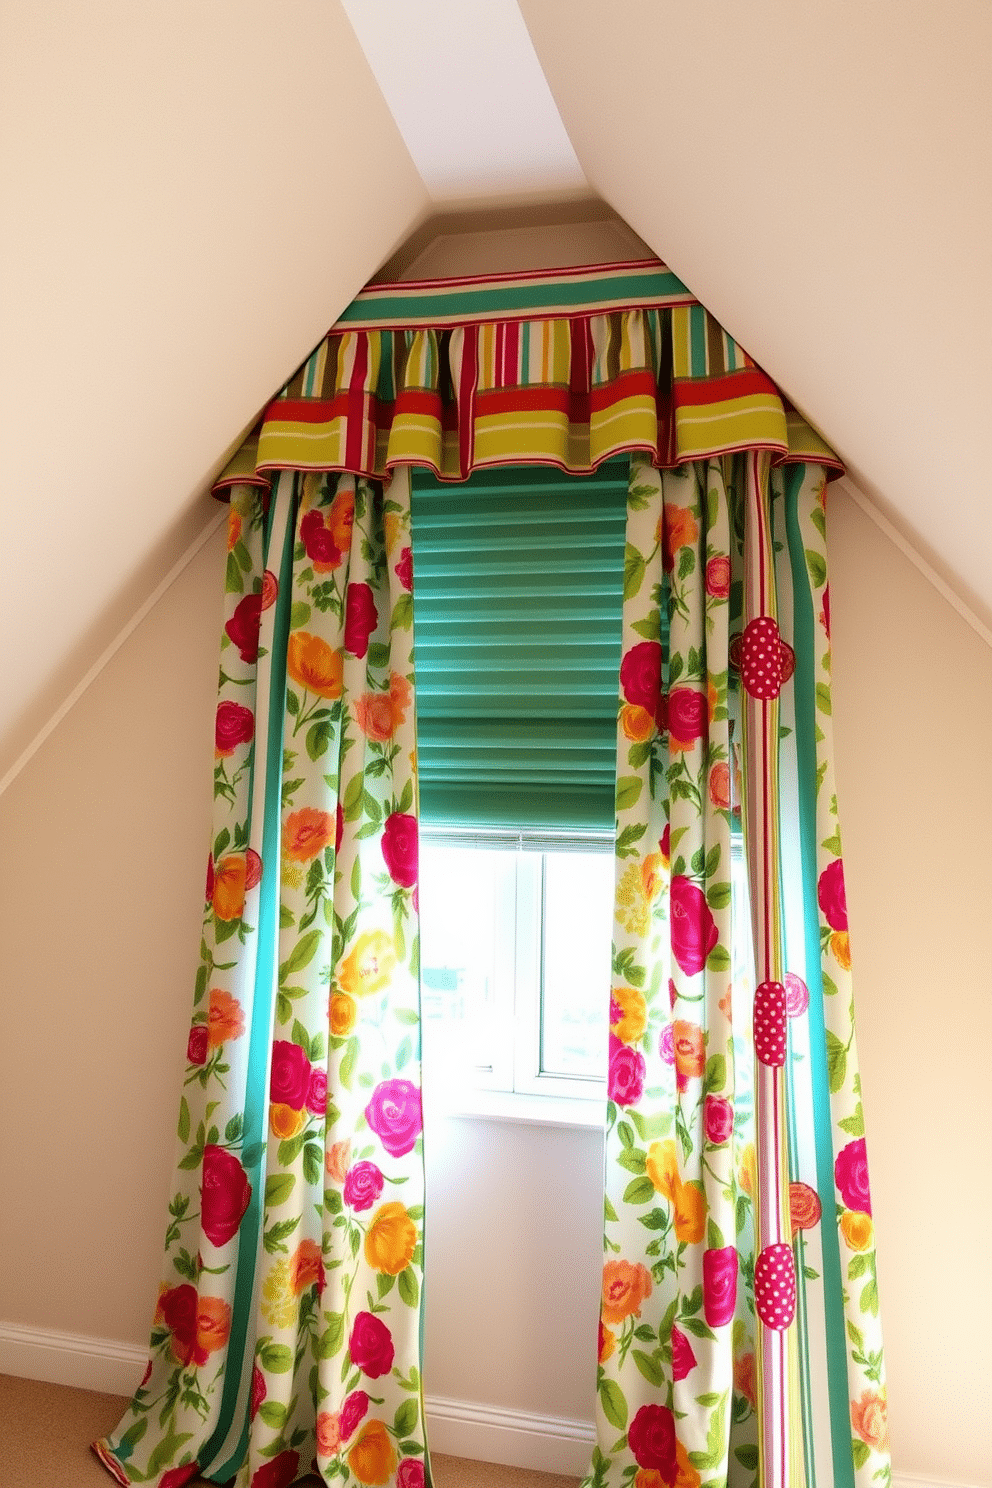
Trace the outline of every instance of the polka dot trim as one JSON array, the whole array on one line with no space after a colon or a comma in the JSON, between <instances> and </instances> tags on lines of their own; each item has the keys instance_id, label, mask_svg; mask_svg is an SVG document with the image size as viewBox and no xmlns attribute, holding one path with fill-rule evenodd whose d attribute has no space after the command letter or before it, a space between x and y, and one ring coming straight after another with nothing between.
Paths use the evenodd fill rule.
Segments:
<instances>
[{"instance_id":1,"label":"polka dot trim","mask_svg":"<svg viewBox=\"0 0 992 1488\"><path fill-rule=\"evenodd\" d=\"M740 668L743 685L750 695L766 702L778 696L783 680L783 651L777 623L770 616L759 616L752 620L745 629L742 640Z\"/></svg>"},{"instance_id":2,"label":"polka dot trim","mask_svg":"<svg viewBox=\"0 0 992 1488\"><path fill-rule=\"evenodd\" d=\"M781 1332L791 1324L795 1315L796 1297L796 1282L793 1252L789 1244L777 1243L763 1247L756 1261L754 1278L756 1310L761 1321L768 1327Z\"/></svg>"},{"instance_id":3,"label":"polka dot trim","mask_svg":"<svg viewBox=\"0 0 992 1488\"><path fill-rule=\"evenodd\" d=\"M755 995L753 1019L755 1050L760 1062L769 1067L781 1067L785 1063L787 1044L787 996L785 987L781 982L765 981L758 986Z\"/></svg>"}]
</instances>

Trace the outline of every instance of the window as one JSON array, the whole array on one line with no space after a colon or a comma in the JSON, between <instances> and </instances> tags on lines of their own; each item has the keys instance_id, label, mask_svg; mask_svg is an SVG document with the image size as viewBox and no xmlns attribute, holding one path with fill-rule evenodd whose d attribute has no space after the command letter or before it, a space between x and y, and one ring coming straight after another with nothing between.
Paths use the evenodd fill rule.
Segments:
<instances>
[{"instance_id":1,"label":"window","mask_svg":"<svg viewBox=\"0 0 992 1488\"><path fill-rule=\"evenodd\" d=\"M572 1100L571 1120L603 1120L612 915L615 741L628 461L620 460L583 479L540 467L497 467L464 483L442 484L418 469L413 476L414 590L421 798L421 980L427 1090L443 1089L461 1107L549 1114L549 1096Z\"/></svg>"}]
</instances>

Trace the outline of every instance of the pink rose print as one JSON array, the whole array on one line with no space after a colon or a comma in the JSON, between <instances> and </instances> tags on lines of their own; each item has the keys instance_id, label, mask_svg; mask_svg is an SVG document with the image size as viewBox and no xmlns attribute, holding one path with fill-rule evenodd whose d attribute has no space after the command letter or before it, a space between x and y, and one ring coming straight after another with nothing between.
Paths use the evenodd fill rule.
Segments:
<instances>
[{"instance_id":1,"label":"pink rose print","mask_svg":"<svg viewBox=\"0 0 992 1488\"><path fill-rule=\"evenodd\" d=\"M671 881L670 896L671 932L672 952L681 970L687 975L693 975L702 970L708 956L718 942L718 931L711 912L702 891L686 877L677 874Z\"/></svg>"},{"instance_id":2,"label":"pink rose print","mask_svg":"<svg viewBox=\"0 0 992 1488\"><path fill-rule=\"evenodd\" d=\"M257 1469L252 1476L250 1488L289 1488L299 1475L299 1453L294 1450L283 1452Z\"/></svg>"},{"instance_id":3,"label":"pink rose print","mask_svg":"<svg viewBox=\"0 0 992 1488\"><path fill-rule=\"evenodd\" d=\"M672 737L681 743L690 744L706 735L708 729L708 707L706 695L692 688L676 687L669 692L667 709L668 727Z\"/></svg>"},{"instance_id":4,"label":"pink rose print","mask_svg":"<svg viewBox=\"0 0 992 1488\"><path fill-rule=\"evenodd\" d=\"M706 1249L703 1255L703 1278L704 1314L707 1324L712 1328L724 1325L732 1319L735 1311L738 1268L738 1256L734 1247L725 1247L718 1249Z\"/></svg>"},{"instance_id":5,"label":"pink rose print","mask_svg":"<svg viewBox=\"0 0 992 1488\"><path fill-rule=\"evenodd\" d=\"M365 1391L357 1390L349 1394L342 1407L340 1415L340 1432L342 1441L346 1441L350 1437L366 1414L369 1404L369 1397Z\"/></svg>"},{"instance_id":6,"label":"pink rose print","mask_svg":"<svg viewBox=\"0 0 992 1488\"><path fill-rule=\"evenodd\" d=\"M675 1065L675 1049L674 1028L672 1024L668 1022L662 1031L659 1043L659 1054L666 1064Z\"/></svg>"},{"instance_id":7,"label":"pink rose print","mask_svg":"<svg viewBox=\"0 0 992 1488\"><path fill-rule=\"evenodd\" d=\"M800 1017L806 1010L809 1003L809 996L808 989L804 981L794 973L786 973L784 977L784 983L786 994L786 1013L789 1018Z\"/></svg>"},{"instance_id":8,"label":"pink rose print","mask_svg":"<svg viewBox=\"0 0 992 1488\"><path fill-rule=\"evenodd\" d=\"M655 718L659 728L663 728L663 698L661 685L662 649L659 642L643 641L633 646L622 658L620 669L620 683L623 694L627 702L644 708Z\"/></svg>"},{"instance_id":9,"label":"pink rose print","mask_svg":"<svg viewBox=\"0 0 992 1488\"><path fill-rule=\"evenodd\" d=\"M688 1338L681 1330L673 1326L671 1335L673 1380L677 1382L686 1377L696 1365L697 1361Z\"/></svg>"},{"instance_id":10,"label":"pink rose print","mask_svg":"<svg viewBox=\"0 0 992 1488\"><path fill-rule=\"evenodd\" d=\"M215 751L219 757L229 757L240 745L250 742L254 735L254 716L251 710L243 705L225 700L218 705L215 718Z\"/></svg>"},{"instance_id":11,"label":"pink rose print","mask_svg":"<svg viewBox=\"0 0 992 1488\"><path fill-rule=\"evenodd\" d=\"M706 566L705 577L706 592L714 598L728 598L730 591L731 571L730 558L724 555L718 555L709 559Z\"/></svg>"},{"instance_id":12,"label":"pink rose print","mask_svg":"<svg viewBox=\"0 0 992 1488\"><path fill-rule=\"evenodd\" d=\"M654 1404L641 1406L628 1429L628 1445L637 1463L643 1468L657 1470L667 1484L675 1484L677 1471L675 1427L673 1412L666 1407Z\"/></svg>"},{"instance_id":13,"label":"pink rose print","mask_svg":"<svg viewBox=\"0 0 992 1488\"><path fill-rule=\"evenodd\" d=\"M239 651L242 660L247 663L254 663L257 659L259 640L260 618L262 607L262 593L246 595L238 604L233 614L224 627L226 634Z\"/></svg>"},{"instance_id":14,"label":"pink rose print","mask_svg":"<svg viewBox=\"0 0 992 1488\"><path fill-rule=\"evenodd\" d=\"M273 1043L270 1085L270 1097L273 1103L282 1104L301 1111L306 1104L310 1086L312 1068L305 1052L300 1046L286 1040L278 1040Z\"/></svg>"},{"instance_id":15,"label":"pink rose print","mask_svg":"<svg viewBox=\"0 0 992 1488\"><path fill-rule=\"evenodd\" d=\"M413 569L411 548L408 546L403 549L394 567L396 575L404 589L410 592L413 586Z\"/></svg>"},{"instance_id":16,"label":"pink rose print","mask_svg":"<svg viewBox=\"0 0 992 1488\"><path fill-rule=\"evenodd\" d=\"M409 888L416 884L418 871L418 826L415 816L394 812L388 817L384 828L381 846L384 860L391 877L400 887Z\"/></svg>"},{"instance_id":17,"label":"pink rose print","mask_svg":"<svg viewBox=\"0 0 992 1488\"><path fill-rule=\"evenodd\" d=\"M646 1073L646 1064L643 1054L622 1042L611 1032L609 1039L608 1098L618 1105L628 1106L637 1102L642 1095Z\"/></svg>"},{"instance_id":18,"label":"pink rose print","mask_svg":"<svg viewBox=\"0 0 992 1488\"><path fill-rule=\"evenodd\" d=\"M353 1165L346 1174L344 1184L344 1202L356 1212L370 1209L383 1192L384 1176L376 1164L368 1161L360 1161Z\"/></svg>"},{"instance_id":19,"label":"pink rose print","mask_svg":"<svg viewBox=\"0 0 992 1488\"><path fill-rule=\"evenodd\" d=\"M844 1204L849 1209L858 1211L868 1215L872 1214L865 1138L858 1138L845 1145L838 1154L835 1163L835 1182Z\"/></svg>"},{"instance_id":20,"label":"pink rose print","mask_svg":"<svg viewBox=\"0 0 992 1488\"><path fill-rule=\"evenodd\" d=\"M820 875L818 886L818 902L830 928L835 931L846 931L848 927L845 884L842 859L838 858L830 862Z\"/></svg>"},{"instance_id":21,"label":"pink rose print","mask_svg":"<svg viewBox=\"0 0 992 1488\"><path fill-rule=\"evenodd\" d=\"M198 1475L199 1469L196 1461L188 1464L170 1469L164 1473L159 1482L159 1488L185 1488L185 1485Z\"/></svg>"},{"instance_id":22,"label":"pink rose print","mask_svg":"<svg viewBox=\"0 0 992 1488\"><path fill-rule=\"evenodd\" d=\"M704 1124L706 1139L714 1145L721 1145L729 1139L733 1131L734 1119L733 1105L724 1098L709 1094L705 1097L704 1110Z\"/></svg>"},{"instance_id":23,"label":"pink rose print","mask_svg":"<svg viewBox=\"0 0 992 1488\"><path fill-rule=\"evenodd\" d=\"M425 1471L423 1462L419 1458L406 1457L400 1464L396 1480L397 1488L424 1488L425 1480Z\"/></svg>"},{"instance_id":24,"label":"pink rose print","mask_svg":"<svg viewBox=\"0 0 992 1488\"><path fill-rule=\"evenodd\" d=\"M327 568L333 568L338 566L343 555L330 528L325 525L323 510L315 508L307 512L300 523L300 538L311 561L318 563Z\"/></svg>"},{"instance_id":25,"label":"pink rose print","mask_svg":"<svg viewBox=\"0 0 992 1488\"><path fill-rule=\"evenodd\" d=\"M208 1144L203 1151L201 1182L201 1224L204 1234L213 1246L222 1247L234 1236L248 1207L251 1196L251 1185L238 1159L230 1152L218 1146Z\"/></svg>"},{"instance_id":26,"label":"pink rose print","mask_svg":"<svg viewBox=\"0 0 992 1488\"><path fill-rule=\"evenodd\" d=\"M420 1091L410 1082L399 1078L381 1082L374 1091L365 1112L369 1126L380 1139L384 1148L391 1156L400 1157L411 1151L422 1128L422 1111Z\"/></svg>"},{"instance_id":27,"label":"pink rose print","mask_svg":"<svg viewBox=\"0 0 992 1488\"><path fill-rule=\"evenodd\" d=\"M368 583L349 584L347 593L344 640L347 651L361 659L366 656L370 637L378 623L378 615L372 591Z\"/></svg>"},{"instance_id":28,"label":"pink rose print","mask_svg":"<svg viewBox=\"0 0 992 1488\"><path fill-rule=\"evenodd\" d=\"M339 854L343 838L344 822L343 805L339 800L336 810L335 843L335 855Z\"/></svg>"},{"instance_id":29,"label":"pink rose print","mask_svg":"<svg viewBox=\"0 0 992 1488\"><path fill-rule=\"evenodd\" d=\"M356 1315L349 1341L349 1351L353 1364L370 1378L378 1378L389 1373L393 1366L394 1346L389 1328L379 1318L365 1310ZM342 1435L344 1435L343 1424L344 1410L342 1410Z\"/></svg>"},{"instance_id":30,"label":"pink rose print","mask_svg":"<svg viewBox=\"0 0 992 1488\"><path fill-rule=\"evenodd\" d=\"M267 1392L265 1378L257 1364L253 1368L251 1393L250 1412L251 1419L254 1419L261 1405L265 1400Z\"/></svg>"},{"instance_id":31,"label":"pink rose print","mask_svg":"<svg viewBox=\"0 0 992 1488\"><path fill-rule=\"evenodd\" d=\"M327 1080L326 1069L314 1067L311 1071L308 1089L305 1102L307 1110L313 1115L320 1116L326 1114Z\"/></svg>"}]
</instances>

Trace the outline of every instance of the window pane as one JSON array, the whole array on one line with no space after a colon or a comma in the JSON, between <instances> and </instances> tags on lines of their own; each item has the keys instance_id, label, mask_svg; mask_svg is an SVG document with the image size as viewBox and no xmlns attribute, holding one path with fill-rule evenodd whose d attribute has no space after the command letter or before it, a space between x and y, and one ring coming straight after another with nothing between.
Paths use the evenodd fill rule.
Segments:
<instances>
[{"instance_id":1,"label":"window pane","mask_svg":"<svg viewBox=\"0 0 992 1488\"><path fill-rule=\"evenodd\" d=\"M461 1083L467 1079L490 1083L505 1070L505 1047L512 1033L512 1005L505 1007L506 945L512 941L512 880L508 897L506 886L507 872L512 873L512 855L489 850L421 843L420 902L421 928L421 986L424 1060L435 1076ZM511 917L508 927L504 918L508 911Z\"/></svg>"},{"instance_id":2,"label":"window pane","mask_svg":"<svg viewBox=\"0 0 992 1488\"><path fill-rule=\"evenodd\" d=\"M542 996L541 1074L604 1079L606 1073L614 876L613 853L583 852L545 853Z\"/></svg>"}]
</instances>

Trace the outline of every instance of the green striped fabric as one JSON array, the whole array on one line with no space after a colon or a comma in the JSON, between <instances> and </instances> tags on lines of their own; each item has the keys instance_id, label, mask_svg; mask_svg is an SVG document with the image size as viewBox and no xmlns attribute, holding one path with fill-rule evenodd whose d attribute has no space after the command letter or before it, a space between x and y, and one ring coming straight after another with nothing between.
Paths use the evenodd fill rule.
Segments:
<instances>
[{"instance_id":1,"label":"green striped fabric","mask_svg":"<svg viewBox=\"0 0 992 1488\"><path fill-rule=\"evenodd\" d=\"M413 470L414 613L421 810L424 824L574 829L613 828L617 706L628 459L620 459L581 479L547 467L504 467L478 472L462 484L440 483L427 471Z\"/></svg>"}]
</instances>

